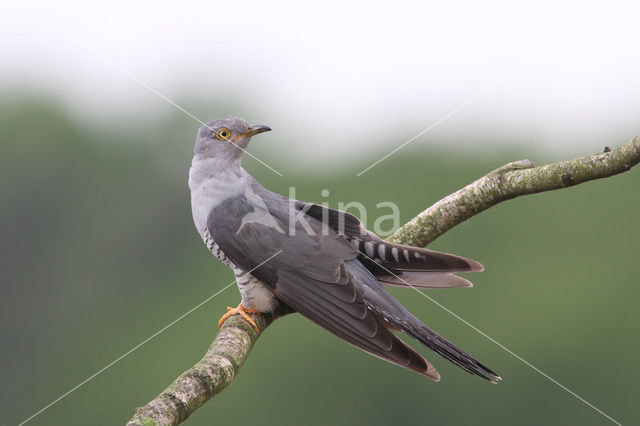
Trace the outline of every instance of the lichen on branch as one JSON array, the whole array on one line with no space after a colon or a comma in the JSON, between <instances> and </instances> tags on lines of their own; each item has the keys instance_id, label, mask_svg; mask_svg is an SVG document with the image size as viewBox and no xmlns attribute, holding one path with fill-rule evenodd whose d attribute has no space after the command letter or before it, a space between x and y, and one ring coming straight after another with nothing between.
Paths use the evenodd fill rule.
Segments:
<instances>
[{"instance_id":1,"label":"lichen on branch","mask_svg":"<svg viewBox=\"0 0 640 426\"><path fill-rule=\"evenodd\" d=\"M453 227L479 213L501 202L524 195L565 188L596 179L608 177L627 171L640 162L640 138L636 137L628 143L613 150L605 148L603 152L575 159L537 167L529 160L521 160L507 164L493 171L437 202L404 225L390 237L388 241L423 247Z\"/></svg>"}]
</instances>

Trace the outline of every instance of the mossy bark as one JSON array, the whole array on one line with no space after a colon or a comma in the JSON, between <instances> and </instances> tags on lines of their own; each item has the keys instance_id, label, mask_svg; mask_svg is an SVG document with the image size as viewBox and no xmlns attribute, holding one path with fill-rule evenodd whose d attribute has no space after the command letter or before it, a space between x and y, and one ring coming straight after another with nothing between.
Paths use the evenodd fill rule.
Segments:
<instances>
[{"instance_id":1,"label":"mossy bark","mask_svg":"<svg viewBox=\"0 0 640 426\"><path fill-rule=\"evenodd\" d=\"M458 224L487 209L503 201L524 195L570 187L588 181L608 177L627 171L640 161L640 138L636 137L628 143L613 150L606 148L603 152L575 159L537 167L529 160L522 160L507 164L491 172L434 204L403 226L388 239L393 242L423 247Z\"/></svg>"},{"instance_id":2,"label":"mossy bark","mask_svg":"<svg viewBox=\"0 0 640 426\"><path fill-rule=\"evenodd\" d=\"M184 421L198 408L229 385L234 379L238 371L246 360L260 334L277 318L291 312L286 306L282 306L273 313L259 316L249 313L258 325L258 332L242 316L236 315L229 317L225 322L203 358L192 367L181 375L168 387L150 402L144 406L137 409L134 415L127 425L176 425Z\"/></svg>"}]
</instances>

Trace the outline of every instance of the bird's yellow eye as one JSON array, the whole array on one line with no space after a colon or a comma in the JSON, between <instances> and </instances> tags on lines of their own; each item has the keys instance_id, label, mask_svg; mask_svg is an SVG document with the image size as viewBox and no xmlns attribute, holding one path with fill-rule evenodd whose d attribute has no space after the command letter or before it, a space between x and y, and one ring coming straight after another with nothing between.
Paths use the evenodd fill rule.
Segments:
<instances>
[{"instance_id":1,"label":"bird's yellow eye","mask_svg":"<svg viewBox=\"0 0 640 426\"><path fill-rule=\"evenodd\" d=\"M220 140L227 140L231 136L231 132L226 128L222 128L217 132L216 137Z\"/></svg>"}]
</instances>

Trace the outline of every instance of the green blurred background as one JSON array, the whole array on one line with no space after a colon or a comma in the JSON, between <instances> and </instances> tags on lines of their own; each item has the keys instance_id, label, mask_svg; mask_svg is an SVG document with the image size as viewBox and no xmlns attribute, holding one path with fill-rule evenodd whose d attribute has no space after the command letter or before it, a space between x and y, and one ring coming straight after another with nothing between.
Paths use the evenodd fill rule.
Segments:
<instances>
[{"instance_id":1,"label":"green blurred background","mask_svg":"<svg viewBox=\"0 0 640 426\"><path fill-rule=\"evenodd\" d=\"M169 111L137 125L106 117L98 123L81 123L55 99L14 93L0 105L0 259L2 283L0 287L0 387L0 424L16 425L233 280L231 272L208 253L193 227L186 181L197 123L179 112ZM623 424L639 424L637 381L640 377L637 303L640 297L637 274L640 230L639 169L628 173L562 190L520 198L497 206L448 232L429 247L480 260L487 270L471 276L474 288L429 291L430 296ZM187 420L187 425L231 424L291 425L456 424L561 424L594 425L611 423L603 416L413 290L389 290L417 316L504 377L497 387L467 374L416 344L442 374L438 384L360 352L295 314L279 320L264 333L233 384ZM567 159L536 148L536 141L506 150L488 142L473 150L441 140L409 146L358 178L354 173L369 163L308 172L292 166L286 149L273 150L273 141L294 145L281 128L253 142L250 151L285 174L279 177L249 157L244 166L269 189L285 194L295 185L298 198L308 201L362 201L369 209L371 225L378 201L395 201L405 222L432 203L505 162L527 157L538 164ZM218 317L240 300L235 287L225 291L30 421L29 425L122 425L139 405L143 405L201 357L215 335ZM226 110L209 106L196 111L197 117L227 116ZM572 157L592 152L576 147ZM369 153L372 161L386 151ZM323 189L331 190L328 199L320 196Z\"/></svg>"}]
</instances>

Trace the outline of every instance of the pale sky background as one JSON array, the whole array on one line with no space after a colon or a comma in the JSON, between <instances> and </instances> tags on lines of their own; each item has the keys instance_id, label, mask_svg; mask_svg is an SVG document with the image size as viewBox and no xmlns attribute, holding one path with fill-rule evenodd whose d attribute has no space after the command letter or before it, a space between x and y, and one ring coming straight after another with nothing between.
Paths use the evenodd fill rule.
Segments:
<instances>
[{"instance_id":1,"label":"pale sky background","mask_svg":"<svg viewBox=\"0 0 640 426\"><path fill-rule=\"evenodd\" d=\"M340 2L211 1L165 2L156 1L60 2L29 1L5 3L0 14L0 93L22 87L62 96L81 120L120 116L123 120L151 120L171 107L103 57L108 58L189 111L210 101L230 104L228 113L273 126L272 138L303 141L290 151L305 154L313 163L342 149L351 155L364 149L371 156L361 162L363 168L476 96L472 102L410 144L427 146L435 140L450 140L469 145L487 144L486 135L496 136L502 144L536 143L561 153L587 154L606 145L619 145L640 132L640 1L548 1L522 2L498 1L402 2ZM214 118L199 107L196 113L204 122Z\"/></svg>"}]
</instances>

